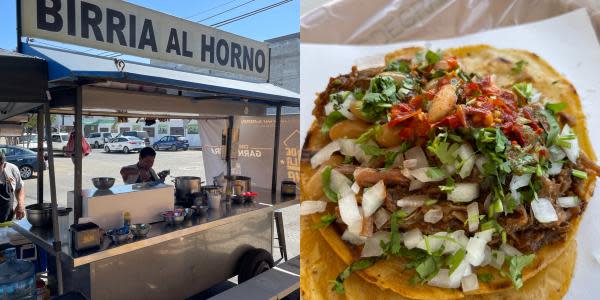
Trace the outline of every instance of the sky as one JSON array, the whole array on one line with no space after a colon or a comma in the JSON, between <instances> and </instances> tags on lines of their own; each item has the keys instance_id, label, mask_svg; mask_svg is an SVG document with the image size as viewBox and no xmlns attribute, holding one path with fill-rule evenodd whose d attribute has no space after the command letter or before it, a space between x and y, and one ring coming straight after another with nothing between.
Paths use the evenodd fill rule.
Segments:
<instances>
[{"instance_id":1,"label":"sky","mask_svg":"<svg viewBox=\"0 0 600 300\"><path fill-rule=\"evenodd\" d=\"M194 21L210 18L199 23L209 25L259 9L281 1L282 0L129 0L128 2ZM299 22L300 0L292 0L292 1L233 23L222 26L218 29L260 41L299 32L300 26ZM16 0L0 0L0 48L11 50L16 49ZM50 42L61 47L79 50L88 49L79 47ZM89 53L96 54L104 52L95 50ZM25 1L36 1L34 0L21 0Z\"/></svg>"}]
</instances>

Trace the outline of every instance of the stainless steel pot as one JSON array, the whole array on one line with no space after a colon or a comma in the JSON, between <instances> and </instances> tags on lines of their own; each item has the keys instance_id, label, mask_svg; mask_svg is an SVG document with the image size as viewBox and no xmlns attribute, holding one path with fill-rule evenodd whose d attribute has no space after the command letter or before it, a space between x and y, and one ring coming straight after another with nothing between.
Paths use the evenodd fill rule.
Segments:
<instances>
[{"instance_id":1,"label":"stainless steel pot","mask_svg":"<svg viewBox=\"0 0 600 300\"><path fill-rule=\"evenodd\" d=\"M192 195L196 195L201 192L201 188L202 182L200 177L188 176L180 176L175 178L173 181L175 183L176 193L177 197L188 197Z\"/></svg>"},{"instance_id":2,"label":"stainless steel pot","mask_svg":"<svg viewBox=\"0 0 600 300\"><path fill-rule=\"evenodd\" d=\"M52 208L51 204L47 203L40 204L35 204L29 205L25 207L27 220L32 226L37 227L48 227L52 225Z\"/></svg>"},{"instance_id":3,"label":"stainless steel pot","mask_svg":"<svg viewBox=\"0 0 600 300\"><path fill-rule=\"evenodd\" d=\"M251 191L251 179L250 177L234 175L235 176L226 176L224 177L226 181L225 185L222 187L223 191L226 195L242 195L243 193Z\"/></svg>"}]
</instances>

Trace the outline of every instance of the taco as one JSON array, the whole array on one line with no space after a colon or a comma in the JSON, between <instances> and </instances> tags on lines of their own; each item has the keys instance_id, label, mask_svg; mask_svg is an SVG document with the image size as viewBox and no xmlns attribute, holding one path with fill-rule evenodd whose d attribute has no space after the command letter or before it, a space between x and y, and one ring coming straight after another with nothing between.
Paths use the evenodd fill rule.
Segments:
<instances>
[{"instance_id":1,"label":"taco","mask_svg":"<svg viewBox=\"0 0 600 300\"><path fill-rule=\"evenodd\" d=\"M556 259L570 260L571 269L575 260L573 240L579 221L593 192L596 176L600 171L587 134L584 115L575 88L539 56L527 51L478 45L439 51L417 48L407 48L388 54L384 66L362 70L353 67L349 74L331 78L325 91L318 95L313 112L315 118L304 144L301 167L302 213L313 223L302 222L302 249L313 249L316 243L327 243L332 252L346 267L334 278L325 279L333 291L344 295L347 277L358 275L361 280L380 289L410 299L455 299L501 292L505 290L519 291L532 278L554 273L545 271ZM308 230L319 232L323 239L303 239ZM310 265L318 251L300 254ZM321 267L327 267L327 260L319 260ZM311 298L310 292L303 289L303 296Z\"/></svg>"}]
</instances>

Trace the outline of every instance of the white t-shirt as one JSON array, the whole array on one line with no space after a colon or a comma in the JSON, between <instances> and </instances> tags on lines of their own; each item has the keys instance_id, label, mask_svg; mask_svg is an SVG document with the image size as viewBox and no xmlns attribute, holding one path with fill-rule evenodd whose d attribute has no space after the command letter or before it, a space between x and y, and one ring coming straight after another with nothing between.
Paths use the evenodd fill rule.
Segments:
<instances>
[{"instance_id":1,"label":"white t-shirt","mask_svg":"<svg viewBox=\"0 0 600 300\"><path fill-rule=\"evenodd\" d=\"M0 171L0 184L6 183L6 178L8 177L10 179L9 182L12 182L12 193L9 193L11 199L3 199L6 200L10 200L11 203L14 203L15 195L14 191L21 189L24 185L23 181L22 181L20 172L18 167L12 163L6 162L4 169Z\"/></svg>"}]
</instances>

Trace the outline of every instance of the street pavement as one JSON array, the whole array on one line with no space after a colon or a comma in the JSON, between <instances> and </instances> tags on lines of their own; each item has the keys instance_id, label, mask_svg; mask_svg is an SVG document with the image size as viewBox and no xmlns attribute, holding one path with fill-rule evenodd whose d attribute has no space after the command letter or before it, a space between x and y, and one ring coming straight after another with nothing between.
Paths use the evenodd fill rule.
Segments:
<instances>
[{"instance_id":1,"label":"street pavement","mask_svg":"<svg viewBox=\"0 0 600 300\"><path fill-rule=\"evenodd\" d=\"M123 184L119 171L123 166L136 163L138 159L138 153L125 154L121 153L106 153L100 149L94 149L92 153L83 159L83 189L93 188L91 177L113 177L117 179L115 184ZM181 176L199 176L205 179L205 174L202 156L202 151L188 150L190 151L158 151L153 168L157 173L163 170L170 169L172 177ZM55 165L58 206L66 206L67 200L67 192L73 190L74 184L74 166L70 158L55 155ZM289 258L299 255L300 242L299 231L299 204L283 209L283 215L288 253ZM25 181L26 195L26 205L37 203L37 179L35 176ZM44 174L44 202L50 202L50 187L47 170ZM273 253L276 260L279 256L279 249L274 249Z\"/></svg>"}]
</instances>

